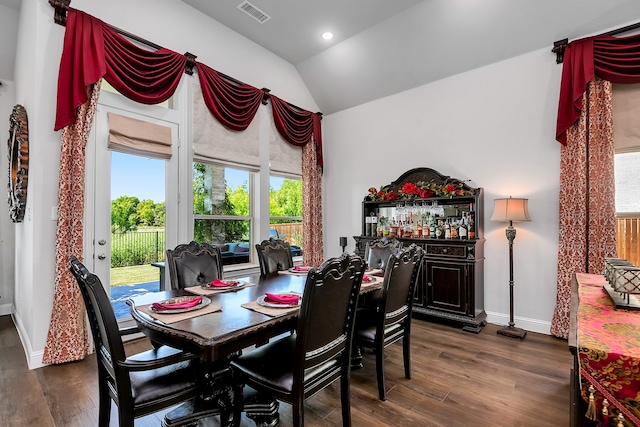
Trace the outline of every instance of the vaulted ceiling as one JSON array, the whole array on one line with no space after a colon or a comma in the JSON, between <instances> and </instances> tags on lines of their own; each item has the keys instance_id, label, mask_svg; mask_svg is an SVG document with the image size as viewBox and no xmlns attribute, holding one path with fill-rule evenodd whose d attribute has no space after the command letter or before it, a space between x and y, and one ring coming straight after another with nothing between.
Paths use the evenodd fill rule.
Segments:
<instances>
[{"instance_id":1,"label":"vaulted ceiling","mask_svg":"<svg viewBox=\"0 0 640 427\"><path fill-rule=\"evenodd\" d=\"M290 62L296 67L322 112L329 114L531 51L544 48L551 49L554 41L565 38L573 39L597 33L640 21L640 2L636 0L337 0L250 0L250 6L269 17L263 24L238 8L244 0L180 0ZM3 26L0 30L0 54L16 47L6 47L7 41L15 40L14 28ZM19 9L20 0L0 0L0 8ZM4 64L0 68L0 78L14 79L5 71L14 65ZM324 31L331 31L335 37L327 42L320 37Z\"/></svg>"}]
</instances>

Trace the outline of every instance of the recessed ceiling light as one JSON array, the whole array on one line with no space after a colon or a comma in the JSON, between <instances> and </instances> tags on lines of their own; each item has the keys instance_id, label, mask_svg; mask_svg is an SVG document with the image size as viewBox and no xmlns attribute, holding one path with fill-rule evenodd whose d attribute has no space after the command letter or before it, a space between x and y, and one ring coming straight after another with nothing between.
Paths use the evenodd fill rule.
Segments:
<instances>
[{"instance_id":1,"label":"recessed ceiling light","mask_svg":"<svg viewBox=\"0 0 640 427\"><path fill-rule=\"evenodd\" d=\"M333 34L330 32L325 32L322 34L322 38L326 40L329 40L333 38Z\"/></svg>"}]
</instances>

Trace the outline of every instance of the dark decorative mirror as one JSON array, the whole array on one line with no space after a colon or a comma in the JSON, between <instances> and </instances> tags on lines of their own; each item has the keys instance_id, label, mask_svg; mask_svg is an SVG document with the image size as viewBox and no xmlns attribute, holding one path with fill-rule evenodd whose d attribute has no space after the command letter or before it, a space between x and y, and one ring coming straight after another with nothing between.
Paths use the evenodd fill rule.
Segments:
<instances>
[{"instance_id":1,"label":"dark decorative mirror","mask_svg":"<svg viewBox=\"0 0 640 427\"><path fill-rule=\"evenodd\" d=\"M16 105L13 109L10 118L10 124L8 144L9 175L8 192L8 198L10 218L14 222L22 222L25 212L27 196L28 172L29 149L28 132L28 123L26 111L24 107L20 105Z\"/></svg>"}]
</instances>

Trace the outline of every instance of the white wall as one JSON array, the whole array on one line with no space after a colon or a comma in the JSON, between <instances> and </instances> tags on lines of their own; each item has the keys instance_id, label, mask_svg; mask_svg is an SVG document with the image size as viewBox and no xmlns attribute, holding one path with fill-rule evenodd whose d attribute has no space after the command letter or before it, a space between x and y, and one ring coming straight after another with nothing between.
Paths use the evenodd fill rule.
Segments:
<instances>
[{"instance_id":1,"label":"white wall","mask_svg":"<svg viewBox=\"0 0 640 427\"><path fill-rule=\"evenodd\" d=\"M0 217L0 315L6 315L10 314L13 306L14 294L14 227L8 215L8 205L5 204L3 214ZM14 82L6 80L2 80L2 86L0 86L0 118L3 118L4 127L0 126L3 136L8 134L8 119L15 104L15 87ZM0 188L6 190L8 182L8 148L4 140L0 139ZM0 209L3 209L3 204L7 202L0 199Z\"/></svg>"},{"instance_id":2,"label":"white wall","mask_svg":"<svg viewBox=\"0 0 640 427\"><path fill-rule=\"evenodd\" d=\"M543 49L324 117L323 140L325 144L324 209L325 254L330 257L340 253L338 237L359 234L361 227L361 203L369 188L389 184L407 170L418 167L429 167L452 177L471 180L470 185L485 189L485 308L490 323L507 324L509 315L508 266L508 243L504 233L507 224L490 222L495 197L528 197L532 223L516 223L517 235L514 243L515 311L516 324L529 330L548 333L555 305L558 227L559 144L554 139L561 66L555 64L555 56L547 49ZM354 250L355 241L350 237L348 250Z\"/></svg>"},{"instance_id":3,"label":"white wall","mask_svg":"<svg viewBox=\"0 0 640 427\"><path fill-rule=\"evenodd\" d=\"M55 257L55 222L51 217L51 210L57 203L60 133L53 131L58 68L65 29L53 22L54 9L44 0L22 0L16 62L16 102L24 104L29 116L30 136L30 166L27 211L24 222L15 226L15 310L14 317L31 368L40 366L50 320L54 289ZM317 107L294 67L290 64L214 21L206 18L184 3L171 0L112 0L108 2L98 2L90 0L74 0L73 7L91 14L104 21L180 53L190 52L198 56L197 60L211 67L257 87L268 87L275 95L314 112ZM4 98L0 103L0 114L3 107ZM185 116L183 126L189 126Z\"/></svg>"}]
</instances>

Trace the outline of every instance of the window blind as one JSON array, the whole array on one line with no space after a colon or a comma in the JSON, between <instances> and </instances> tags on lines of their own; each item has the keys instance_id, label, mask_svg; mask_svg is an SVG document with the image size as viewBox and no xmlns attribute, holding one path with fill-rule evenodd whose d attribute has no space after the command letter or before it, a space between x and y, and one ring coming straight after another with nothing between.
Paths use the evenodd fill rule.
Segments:
<instances>
[{"instance_id":1,"label":"window blind","mask_svg":"<svg viewBox=\"0 0 640 427\"><path fill-rule=\"evenodd\" d=\"M249 166L258 168L260 164L259 155L260 121L256 116L247 129L243 131L235 131L225 128L210 112L204 102L200 85L193 85L193 155L194 161L202 163L218 163Z\"/></svg>"},{"instance_id":2,"label":"window blind","mask_svg":"<svg viewBox=\"0 0 640 427\"><path fill-rule=\"evenodd\" d=\"M640 117L640 84L613 84L613 120L615 153L627 153L640 151L640 122L637 117Z\"/></svg>"},{"instance_id":3,"label":"window blind","mask_svg":"<svg viewBox=\"0 0 640 427\"><path fill-rule=\"evenodd\" d=\"M271 103L267 107L269 118L270 127L269 140L269 153L270 171L273 172L301 176L302 172L302 147L296 146L286 141L277 130L274 122Z\"/></svg>"},{"instance_id":4,"label":"window blind","mask_svg":"<svg viewBox=\"0 0 640 427\"><path fill-rule=\"evenodd\" d=\"M135 155L141 155L152 158L167 159L171 158L171 145L172 141L171 128L141 120L135 119L110 112L108 113L109 131L108 149Z\"/></svg>"}]
</instances>

